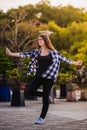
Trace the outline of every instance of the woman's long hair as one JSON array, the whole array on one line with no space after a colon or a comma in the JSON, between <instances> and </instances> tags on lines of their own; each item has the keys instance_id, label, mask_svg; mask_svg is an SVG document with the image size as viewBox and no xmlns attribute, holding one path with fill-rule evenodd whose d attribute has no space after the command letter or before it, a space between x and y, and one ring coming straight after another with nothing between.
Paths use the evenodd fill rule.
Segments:
<instances>
[{"instance_id":1,"label":"woman's long hair","mask_svg":"<svg viewBox=\"0 0 87 130\"><path fill-rule=\"evenodd\" d=\"M40 34L39 37L42 37L48 49L49 48L51 50L56 50L52 44L50 39L48 35L46 34ZM40 48L39 44L38 47L39 48Z\"/></svg>"}]
</instances>

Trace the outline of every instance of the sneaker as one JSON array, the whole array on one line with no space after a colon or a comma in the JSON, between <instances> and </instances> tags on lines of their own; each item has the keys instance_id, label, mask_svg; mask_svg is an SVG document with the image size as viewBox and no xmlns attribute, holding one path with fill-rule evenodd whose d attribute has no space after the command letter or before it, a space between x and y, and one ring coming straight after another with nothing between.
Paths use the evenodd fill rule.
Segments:
<instances>
[{"instance_id":1,"label":"sneaker","mask_svg":"<svg viewBox=\"0 0 87 130\"><path fill-rule=\"evenodd\" d=\"M43 124L45 121L45 119L44 119L40 117L39 117L35 123L36 124Z\"/></svg>"}]
</instances>

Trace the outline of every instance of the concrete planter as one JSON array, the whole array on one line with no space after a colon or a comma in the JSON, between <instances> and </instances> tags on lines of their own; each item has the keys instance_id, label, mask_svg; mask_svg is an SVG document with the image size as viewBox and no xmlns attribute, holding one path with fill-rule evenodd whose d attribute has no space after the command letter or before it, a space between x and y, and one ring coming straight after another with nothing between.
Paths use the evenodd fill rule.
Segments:
<instances>
[{"instance_id":1,"label":"concrete planter","mask_svg":"<svg viewBox=\"0 0 87 130\"><path fill-rule=\"evenodd\" d=\"M81 94L80 102L81 101L87 101L87 89L86 91L82 91Z\"/></svg>"},{"instance_id":2,"label":"concrete planter","mask_svg":"<svg viewBox=\"0 0 87 130\"><path fill-rule=\"evenodd\" d=\"M25 106L25 98L24 94L25 84L23 83L24 84L20 84L20 88L18 88L14 89L12 96L11 105L12 106Z\"/></svg>"}]
</instances>

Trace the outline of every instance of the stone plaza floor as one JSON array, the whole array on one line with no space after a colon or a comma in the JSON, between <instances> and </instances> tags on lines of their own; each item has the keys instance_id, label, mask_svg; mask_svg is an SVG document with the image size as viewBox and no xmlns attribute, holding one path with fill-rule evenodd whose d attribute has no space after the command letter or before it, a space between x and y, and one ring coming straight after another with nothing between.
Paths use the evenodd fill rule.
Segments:
<instances>
[{"instance_id":1,"label":"stone plaza floor","mask_svg":"<svg viewBox=\"0 0 87 130\"><path fill-rule=\"evenodd\" d=\"M0 102L0 130L87 130L87 101L81 101L71 102L67 102L66 99L57 99L56 97L54 104L50 104L49 110L46 117L45 123L41 125L36 125L34 124L37 118L39 117L42 106L42 101L40 97L38 100L26 100L25 102L25 106L21 107L14 107L10 105L12 103L8 102Z\"/></svg>"}]
</instances>

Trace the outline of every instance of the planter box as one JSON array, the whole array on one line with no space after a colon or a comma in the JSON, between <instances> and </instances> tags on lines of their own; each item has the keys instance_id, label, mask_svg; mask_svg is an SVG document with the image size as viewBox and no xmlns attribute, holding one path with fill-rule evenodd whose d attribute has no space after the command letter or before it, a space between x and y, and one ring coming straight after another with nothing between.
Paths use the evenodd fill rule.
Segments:
<instances>
[{"instance_id":1,"label":"planter box","mask_svg":"<svg viewBox=\"0 0 87 130\"><path fill-rule=\"evenodd\" d=\"M10 101L11 96L10 95L10 90L9 86L5 85L6 86L0 86L0 101Z\"/></svg>"},{"instance_id":2,"label":"planter box","mask_svg":"<svg viewBox=\"0 0 87 130\"><path fill-rule=\"evenodd\" d=\"M80 101L87 101L87 91L83 91L82 93L81 91L81 97Z\"/></svg>"}]
</instances>

